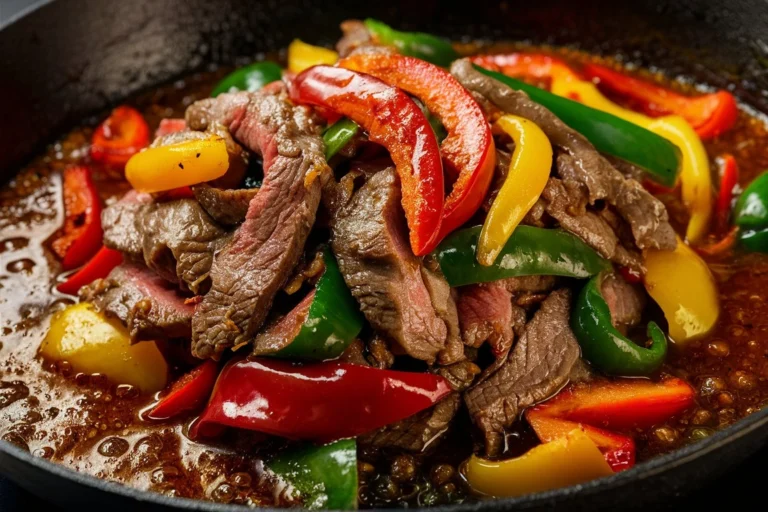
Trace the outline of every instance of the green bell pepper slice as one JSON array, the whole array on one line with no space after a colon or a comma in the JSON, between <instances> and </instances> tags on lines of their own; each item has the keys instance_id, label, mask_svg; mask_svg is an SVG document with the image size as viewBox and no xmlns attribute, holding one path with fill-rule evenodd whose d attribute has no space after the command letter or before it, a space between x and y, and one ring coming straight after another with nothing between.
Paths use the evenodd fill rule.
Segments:
<instances>
[{"instance_id":1,"label":"green bell pepper slice","mask_svg":"<svg viewBox=\"0 0 768 512\"><path fill-rule=\"evenodd\" d=\"M282 75L282 68L277 64L270 61L262 61L245 66L236 70L228 75L215 86L210 97L215 97L223 93L239 91L246 91L253 92L260 89L267 84L281 79Z\"/></svg>"},{"instance_id":2,"label":"green bell pepper slice","mask_svg":"<svg viewBox=\"0 0 768 512\"><path fill-rule=\"evenodd\" d=\"M738 240L742 247L749 251L753 252L768 253L768 228L760 230L750 230L752 229L738 231Z\"/></svg>"},{"instance_id":3,"label":"green bell pepper slice","mask_svg":"<svg viewBox=\"0 0 768 512\"><path fill-rule=\"evenodd\" d=\"M291 484L303 499L303 507L312 510L324 509L339 510L353 510L357 508L358 482L356 444L355 439L345 439L323 446L306 445L280 453L268 464L268 468L274 473Z\"/></svg>"},{"instance_id":4,"label":"green bell pepper slice","mask_svg":"<svg viewBox=\"0 0 768 512\"><path fill-rule=\"evenodd\" d=\"M668 345L666 336L654 321L647 324L647 335L652 341L651 346L647 348L637 345L618 331L612 324L610 309L602 294L601 290L604 274L598 274L588 281L579 294L571 316L571 327L581 347L583 356L596 368L606 374L616 376L646 376L651 374L661 366L666 357Z\"/></svg>"},{"instance_id":5,"label":"green bell pepper slice","mask_svg":"<svg viewBox=\"0 0 768 512\"><path fill-rule=\"evenodd\" d=\"M323 140L326 150L326 160L330 160L334 155L350 142L359 131L359 126L353 121L347 118L343 118L326 128L323 134Z\"/></svg>"},{"instance_id":6,"label":"green bell pepper slice","mask_svg":"<svg viewBox=\"0 0 768 512\"><path fill-rule=\"evenodd\" d=\"M653 180L669 187L674 186L681 167L681 153L679 148L664 138L646 129L610 114L557 95L502 74L474 65L478 71L495 79L513 89L525 92L532 100L550 110L566 124L586 137L599 151L633 163L644 169Z\"/></svg>"},{"instance_id":7,"label":"green bell pepper slice","mask_svg":"<svg viewBox=\"0 0 768 512\"><path fill-rule=\"evenodd\" d=\"M368 17L364 23L369 32L373 35L375 40L381 44L394 46L400 54L415 57L446 68L459 56L448 40L429 34L418 32L403 32L396 30L382 22Z\"/></svg>"},{"instance_id":8,"label":"green bell pepper slice","mask_svg":"<svg viewBox=\"0 0 768 512\"><path fill-rule=\"evenodd\" d=\"M271 355L275 357L320 360L333 359L339 357L360 332L363 326L364 320L358 304L347 287L336 261L330 249L326 248L323 253L325 270L317 283L313 298L301 327L291 343Z\"/></svg>"},{"instance_id":9,"label":"green bell pepper slice","mask_svg":"<svg viewBox=\"0 0 768 512\"><path fill-rule=\"evenodd\" d=\"M742 193L736 203L733 214L733 223L743 229L751 230L768 227L768 172L764 172L753 180Z\"/></svg>"},{"instance_id":10,"label":"green bell pepper slice","mask_svg":"<svg viewBox=\"0 0 768 512\"><path fill-rule=\"evenodd\" d=\"M433 253L437 260L444 275L452 287L485 282L491 282L510 277L533 275L554 275L578 278L586 278L611 268L610 262L602 257L593 249L576 236L559 229L549 229L520 225L515 229L492 266L484 266L478 263L475 254L482 226L463 229L450 234L437 248Z\"/></svg>"}]
</instances>

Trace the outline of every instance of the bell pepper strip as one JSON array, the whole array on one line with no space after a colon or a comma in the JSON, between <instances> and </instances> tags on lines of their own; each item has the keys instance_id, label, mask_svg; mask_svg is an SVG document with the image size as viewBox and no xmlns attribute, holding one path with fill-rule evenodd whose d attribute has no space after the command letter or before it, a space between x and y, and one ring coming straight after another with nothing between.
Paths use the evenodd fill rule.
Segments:
<instances>
[{"instance_id":1,"label":"bell pepper strip","mask_svg":"<svg viewBox=\"0 0 768 512\"><path fill-rule=\"evenodd\" d=\"M738 236L738 242L744 249L750 252L768 253L768 229L754 230L747 229L739 231Z\"/></svg>"},{"instance_id":2,"label":"bell pepper strip","mask_svg":"<svg viewBox=\"0 0 768 512\"><path fill-rule=\"evenodd\" d=\"M51 248L62 260L62 270L70 270L84 264L98 251L102 243L101 206L101 200L91 177L91 172L89 168L82 166L74 166L63 170L63 194L65 218L61 236L52 242Z\"/></svg>"},{"instance_id":3,"label":"bell pepper strip","mask_svg":"<svg viewBox=\"0 0 768 512\"><path fill-rule=\"evenodd\" d=\"M644 263L646 270L643 282L648 293L662 309L669 325L669 336L674 343L683 344L690 340L704 335L713 328L719 315L718 291L713 277L706 263L686 244L679 239L675 251L650 250L645 252Z\"/></svg>"},{"instance_id":4,"label":"bell pepper strip","mask_svg":"<svg viewBox=\"0 0 768 512\"><path fill-rule=\"evenodd\" d=\"M694 246L694 250L699 254L711 257L716 257L720 256L734 248L741 235L739 230L737 227L733 227L720 239L710 244Z\"/></svg>"},{"instance_id":5,"label":"bell pepper strip","mask_svg":"<svg viewBox=\"0 0 768 512\"><path fill-rule=\"evenodd\" d=\"M480 264L486 266L492 265L505 246L517 226L538 199L547 183L552 165L553 150L548 138L536 124L526 119L511 115L505 115L498 119L495 126L512 138L515 146L506 178L490 208L480 234L477 249L477 259Z\"/></svg>"},{"instance_id":6,"label":"bell pepper strip","mask_svg":"<svg viewBox=\"0 0 768 512\"><path fill-rule=\"evenodd\" d=\"M356 444L355 439L345 439L322 446L307 445L283 451L267 464L269 470L291 485L290 493L295 490L301 499L303 508L311 510L327 509L332 510L357 510L358 480Z\"/></svg>"},{"instance_id":7,"label":"bell pepper strip","mask_svg":"<svg viewBox=\"0 0 768 512\"><path fill-rule=\"evenodd\" d=\"M706 234L712 210L712 189L709 162L706 151L701 141L689 124L681 116L666 116L654 119L639 113L621 107L603 96L593 83L581 80L577 75L565 75L552 80L552 92L563 97L578 97L583 104L627 121L666 139L680 149L682 156L682 165L680 178L682 183L682 199L691 215L685 237L692 242L698 241Z\"/></svg>"},{"instance_id":8,"label":"bell pepper strip","mask_svg":"<svg viewBox=\"0 0 768 512\"><path fill-rule=\"evenodd\" d=\"M681 162L679 149L666 139L628 121L602 111L557 95L507 76L475 65L477 70L516 90L523 91L533 100L551 111L569 126L583 135L601 152L632 162L647 171L654 180L668 186L674 185L678 175Z\"/></svg>"},{"instance_id":9,"label":"bell pepper strip","mask_svg":"<svg viewBox=\"0 0 768 512\"><path fill-rule=\"evenodd\" d=\"M308 44L298 39L294 39L290 44L288 48L288 70L297 74L315 65L332 65L336 63L339 57L337 52L326 48Z\"/></svg>"},{"instance_id":10,"label":"bell pepper strip","mask_svg":"<svg viewBox=\"0 0 768 512\"><path fill-rule=\"evenodd\" d=\"M720 169L720 183L717 196L715 203L714 216L716 225L719 231L723 231L728 224L730 216L735 190L739 182L739 170L737 162L734 156L730 154L726 154L716 159Z\"/></svg>"},{"instance_id":11,"label":"bell pepper strip","mask_svg":"<svg viewBox=\"0 0 768 512\"><path fill-rule=\"evenodd\" d=\"M102 279L107 277L111 270L121 264L123 260L123 256L121 252L107 247L102 247L84 266L75 273L70 276L62 283L58 284L56 288L59 292L71 295L76 295L82 286L89 284L97 279Z\"/></svg>"},{"instance_id":12,"label":"bell pepper strip","mask_svg":"<svg viewBox=\"0 0 768 512\"><path fill-rule=\"evenodd\" d=\"M67 361L75 371L87 374L99 373L107 376L113 383L132 385L144 392L151 393L163 389L167 380L167 365L163 356L154 342L150 341L132 344L128 332L119 320L107 317L96 310L92 304L85 302L71 305L55 314L51 320L51 326L40 347L40 354L50 361Z\"/></svg>"},{"instance_id":13,"label":"bell pepper strip","mask_svg":"<svg viewBox=\"0 0 768 512\"><path fill-rule=\"evenodd\" d=\"M186 130L187 128L185 119L181 118L163 118L160 122L154 134L155 138L161 137L182 131Z\"/></svg>"},{"instance_id":14,"label":"bell pepper strip","mask_svg":"<svg viewBox=\"0 0 768 512\"><path fill-rule=\"evenodd\" d=\"M348 118L343 118L328 127L323 134L323 140L326 149L325 152L326 160L330 160L336 153L342 149L356 136L359 131L359 126Z\"/></svg>"},{"instance_id":15,"label":"bell pepper strip","mask_svg":"<svg viewBox=\"0 0 768 512\"><path fill-rule=\"evenodd\" d=\"M457 177L452 189L445 201L441 233L427 250L432 250L436 244L448 234L467 222L479 209L490 186L495 166L495 147L491 129L480 107L468 91L447 71L435 65L419 59L392 53L357 53L341 60L339 66L372 75L419 98L430 112L439 118L448 133L440 148L446 172L454 171Z\"/></svg>"},{"instance_id":16,"label":"bell pepper strip","mask_svg":"<svg viewBox=\"0 0 768 512\"><path fill-rule=\"evenodd\" d=\"M505 54L477 55L469 58L473 63L486 69L502 73L508 76L521 79L527 82L533 82L542 83L550 88L553 80L578 76L574 70L561 59L550 55L531 53L514 52Z\"/></svg>"},{"instance_id":17,"label":"bell pepper strip","mask_svg":"<svg viewBox=\"0 0 768 512\"><path fill-rule=\"evenodd\" d=\"M259 90L267 84L280 80L282 76L282 68L277 64L270 61L263 61L254 63L238 69L228 75L218 83L213 89L211 93L211 97L215 97L223 93L241 91L245 91L254 92Z\"/></svg>"},{"instance_id":18,"label":"bell pepper strip","mask_svg":"<svg viewBox=\"0 0 768 512\"><path fill-rule=\"evenodd\" d=\"M566 435L535 447L519 457L498 461L483 459L473 454L465 465L465 475L468 483L476 492L495 497L512 497L570 486L613 474L613 471L596 445L582 429L576 428Z\"/></svg>"},{"instance_id":19,"label":"bell pepper strip","mask_svg":"<svg viewBox=\"0 0 768 512\"><path fill-rule=\"evenodd\" d=\"M636 454L636 448L634 440L630 437L591 426L557 418L543 413L535 408L526 410L525 417L541 442L546 443L566 436L570 432L576 429L581 429L595 444L600 450L613 471L617 472L631 468L635 464Z\"/></svg>"},{"instance_id":20,"label":"bell pepper strip","mask_svg":"<svg viewBox=\"0 0 768 512\"><path fill-rule=\"evenodd\" d=\"M484 282L490 282L510 277L533 275L556 275L577 278L586 278L611 268L611 264L576 236L558 229L547 229L524 225L519 225L507 241L495 262L491 266L480 265L475 256L481 231L480 226L458 230L444 240L433 253L440 266L442 272L452 287Z\"/></svg>"},{"instance_id":21,"label":"bell pepper strip","mask_svg":"<svg viewBox=\"0 0 768 512\"><path fill-rule=\"evenodd\" d=\"M307 364L302 366L286 361L268 358L234 360L226 365L218 379L212 396L206 408L189 433L194 437L218 430L219 425L257 431L290 439L324 442L353 437L405 418L429 407L452 391L447 380L439 375L386 370L333 361Z\"/></svg>"},{"instance_id":22,"label":"bell pepper strip","mask_svg":"<svg viewBox=\"0 0 768 512\"><path fill-rule=\"evenodd\" d=\"M329 249L324 249L323 256L325 270L318 281L305 318L297 334L289 344L273 355L277 357L295 359L329 360L340 356L361 331L364 321L359 305L350 292L339 269L335 258Z\"/></svg>"},{"instance_id":23,"label":"bell pepper strip","mask_svg":"<svg viewBox=\"0 0 768 512\"><path fill-rule=\"evenodd\" d=\"M447 67L459 56L448 40L429 34L418 32L404 32L396 30L380 21L369 18L364 21L365 26L371 34L375 42L384 45L395 47L400 54L417 58L442 67Z\"/></svg>"},{"instance_id":24,"label":"bell pepper strip","mask_svg":"<svg viewBox=\"0 0 768 512\"><path fill-rule=\"evenodd\" d=\"M217 379L219 367L215 361L207 360L190 371L174 382L168 392L146 415L149 419L158 420L165 420L189 411L193 411L203 406L209 398Z\"/></svg>"},{"instance_id":25,"label":"bell pepper strip","mask_svg":"<svg viewBox=\"0 0 768 512\"><path fill-rule=\"evenodd\" d=\"M428 253L439 235L444 204L443 168L436 138L425 116L405 92L369 75L341 68L326 66L315 66L296 76L290 85L290 96L294 102L325 107L344 115L366 130L371 141L387 148L397 169L402 189L402 203L410 233L410 241L413 252L418 256Z\"/></svg>"},{"instance_id":26,"label":"bell pepper strip","mask_svg":"<svg viewBox=\"0 0 768 512\"><path fill-rule=\"evenodd\" d=\"M649 428L665 421L694 405L695 390L684 381L678 378L671 378L658 382L641 379L600 380L570 385L549 400L530 409L530 414L547 416L606 429L620 429Z\"/></svg>"},{"instance_id":27,"label":"bell pepper strip","mask_svg":"<svg viewBox=\"0 0 768 512\"><path fill-rule=\"evenodd\" d=\"M136 191L148 193L155 193L211 181L224 175L229 167L229 159L224 138L212 136L205 139L194 140L163 146L149 148L133 156L126 165L125 174L127 180Z\"/></svg>"},{"instance_id":28,"label":"bell pepper strip","mask_svg":"<svg viewBox=\"0 0 768 512\"><path fill-rule=\"evenodd\" d=\"M93 134L90 149L90 156L96 162L111 166L122 168L131 157L149 144L149 128L142 115L136 110L127 106L120 106L112 111L109 117L96 128Z\"/></svg>"},{"instance_id":29,"label":"bell pepper strip","mask_svg":"<svg viewBox=\"0 0 768 512\"><path fill-rule=\"evenodd\" d=\"M757 229L768 227L768 171L765 171L753 180L745 189L739 197L734 208L733 215L733 223L737 226L743 229Z\"/></svg>"},{"instance_id":30,"label":"bell pepper strip","mask_svg":"<svg viewBox=\"0 0 768 512\"><path fill-rule=\"evenodd\" d=\"M639 346L625 336L614 327L611 320L611 312L601 290L604 274L599 274L589 280L580 292L571 315L571 327L581 347L583 356L598 370L611 376L647 376L656 371L664 362L667 352L667 340L663 332L655 322L648 322L647 333L653 343L647 348Z\"/></svg>"},{"instance_id":31,"label":"bell pepper strip","mask_svg":"<svg viewBox=\"0 0 768 512\"><path fill-rule=\"evenodd\" d=\"M627 97L641 106L648 115L655 116L672 114L681 116L694 128L699 137L705 140L718 136L733 127L738 115L738 107L732 94L723 90L712 93L690 97L641 79L632 77L598 64L588 63L583 68L584 75L589 79L598 79L601 86Z\"/></svg>"}]
</instances>

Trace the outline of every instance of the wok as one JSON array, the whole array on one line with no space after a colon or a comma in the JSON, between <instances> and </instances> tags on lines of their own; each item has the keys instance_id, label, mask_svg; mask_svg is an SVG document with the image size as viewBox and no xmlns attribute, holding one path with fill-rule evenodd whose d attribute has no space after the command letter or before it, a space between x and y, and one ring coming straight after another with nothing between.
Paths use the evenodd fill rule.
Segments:
<instances>
[{"instance_id":1,"label":"wok","mask_svg":"<svg viewBox=\"0 0 768 512\"><path fill-rule=\"evenodd\" d=\"M761 112L768 112L766 70L768 3L761 0L687 1L582 2L578 0L522 2L438 2L431 0L375 4L343 0L327 5L318 1L286 0L261 2L189 0L57 0L0 30L0 180L5 183L26 159L61 130L116 103L129 94L163 83L212 63L241 64L263 51L284 48L294 36L318 44L331 44L339 37L338 23L345 18L372 16L406 29L420 29L452 38L506 39L569 45L602 54L621 55L641 65L652 65L674 74L681 73L716 86L730 86L740 99ZM639 509L698 487L753 454L768 441L768 408L698 443L641 464L628 471L587 484L514 499L494 500L442 508L445 512L560 509L579 510L611 508ZM33 456L8 443L0 442L0 472L32 492L65 506L109 507L113 510L174 510L233 511L239 507L171 498L132 489L81 474Z\"/></svg>"}]
</instances>

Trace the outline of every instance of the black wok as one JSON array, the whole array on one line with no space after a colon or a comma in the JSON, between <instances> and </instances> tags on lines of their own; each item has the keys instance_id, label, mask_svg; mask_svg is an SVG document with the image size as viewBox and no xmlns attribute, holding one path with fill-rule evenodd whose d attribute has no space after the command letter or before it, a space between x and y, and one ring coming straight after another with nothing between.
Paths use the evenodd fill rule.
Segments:
<instances>
[{"instance_id":1,"label":"black wok","mask_svg":"<svg viewBox=\"0 0 768 512\"><path fill-rule=\"evenodd\" d=\"M345 18L373 16L405 28L416 28L454 38L508 39L571 45L602 54L620 54L639 64L657 66L672 73L683 73L716 86L732 84L738 97L761 112L768 112L766 71L763 67L768 38L768 3L761 0L664 2L652 1L616 2L549 1L523 2L438 2L430 0L376 4L343 0L325 7L321 2L283 0L266 2L187 0L57 0L0 31L0 180L7 181L23 161L61 130L139 90L146 89L212 63L239 63L261 51L283 48L295 36L316 43L332 43L338 36L338 23ZM566 509L641 508L700 486L756 452L768 439L768 408L699 443L639 465L628 471L580 486L514 499L489 501L444 509L473 511ZM109 507L113 510L233 510L237 507L163 497L99 480L34 457L5 442L0 442L0 473L33 492L59 504Z\"/></svg>"}]
</instances>

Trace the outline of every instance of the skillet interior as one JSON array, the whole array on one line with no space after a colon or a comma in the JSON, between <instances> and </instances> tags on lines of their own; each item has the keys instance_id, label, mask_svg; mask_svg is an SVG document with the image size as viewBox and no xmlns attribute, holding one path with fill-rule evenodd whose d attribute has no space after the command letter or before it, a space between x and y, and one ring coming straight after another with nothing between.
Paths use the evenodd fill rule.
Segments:
<instances>
[{"instance_id":1,"label":"skillet interior","mask_svg":"<svg viewBox=\"0 0 768 512\"><path fill-rule=\"evenodd\" d=\"M400 2L380 6L341 1L330 7L311 1L250 2L229 0L219 2L158 0L140 1L58 0L0 32L0 65L4 75L0 85L0 118L4 127L0 139L0 174L5 182L19 163L61 129L134 93L211 63L243 63L260 51L283 48L296 35L315 43L331 43L338 37L338 22L349 17L374 16L406 28L417 28L451 37L526 40L540 43L569 44L597 53L625 55L631 61L689 75L717 86L736 81L736 95L763 112L768 112L768 100L761 92L768 84L761 63L766 46L760 39L762 28L768 25L768 4L759 1L705 2L637 2L620 7L617 2L543 1L533 6L526 2L473 2L469 10L466 3ZM557 505L570 509L592 509L621 502L625 508L635 508L694 486L747 456L768 438L768 410L764 410L696 445L653 460L627 472L581 486L513 500L488 501L451 510L542 509ZM160 497L87 477L25 454L5 443L0 443L0 470L33 491L65 503L108 502L110 506L134 509L137 500L161 508L169 506L191 510L230 510L234 507Z\"/></svg>"}]
</instances>

